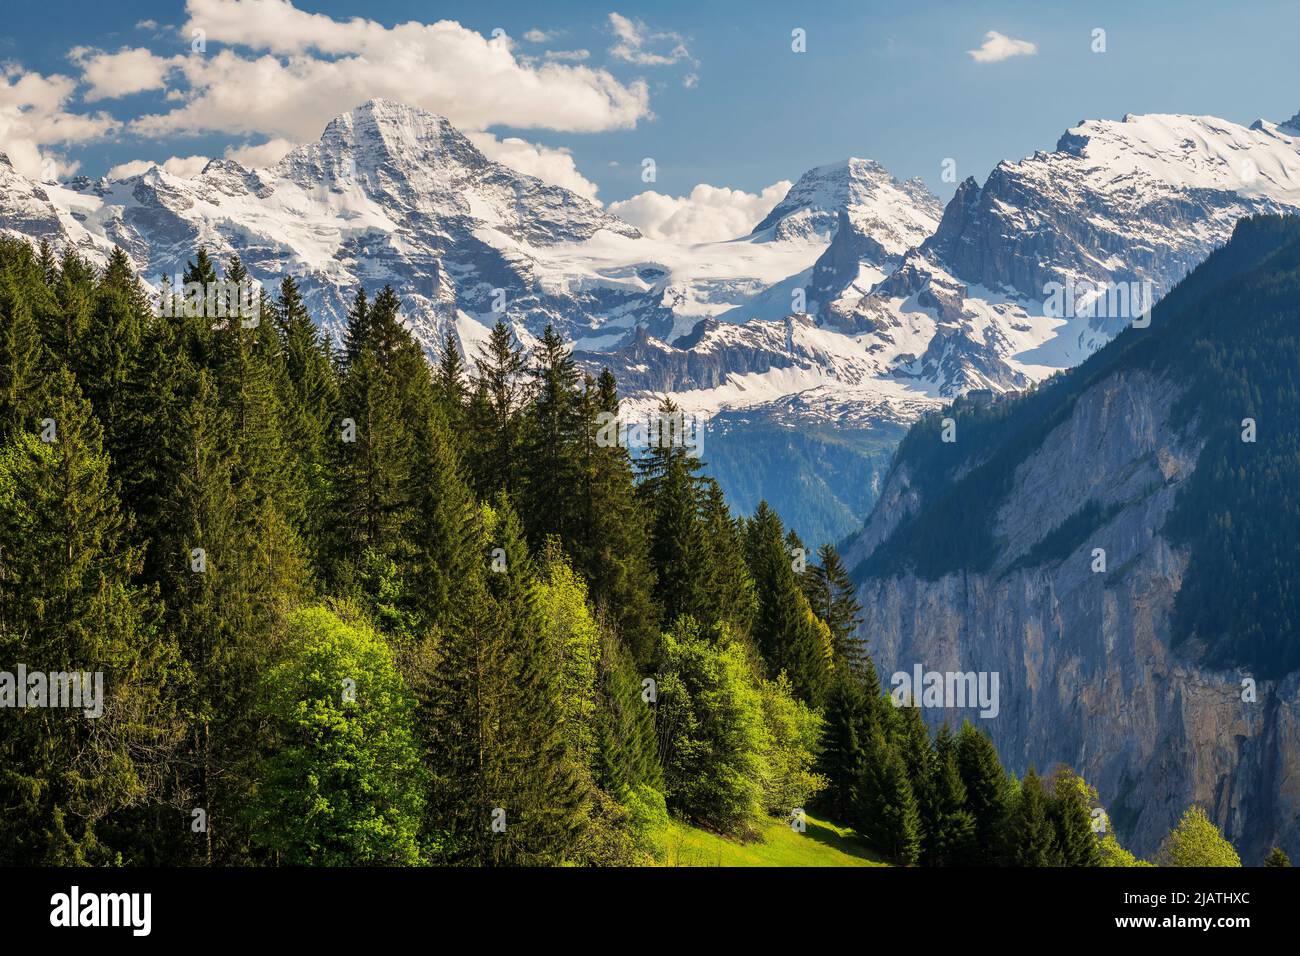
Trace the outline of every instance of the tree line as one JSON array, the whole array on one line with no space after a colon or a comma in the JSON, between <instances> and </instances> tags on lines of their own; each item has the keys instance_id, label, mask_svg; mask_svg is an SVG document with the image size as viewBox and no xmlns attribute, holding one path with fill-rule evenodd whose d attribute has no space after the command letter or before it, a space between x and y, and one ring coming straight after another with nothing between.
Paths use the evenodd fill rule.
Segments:
<instances>
[{"instance_id":1,"label":"tree line","mask_svg":"<svg viewBox=\"0 0 1300 956\"><path fill-rule=\"evenodd\" d=\"M38 707L0 712L0 863L65 865L638 864L661 858L669 814L741 839L809 807L854 825L881 852L903 864L1094 865L1124 852L1090 827L1097 794L1065 768L1048 781L1007 777L987 736L969 725L931 737L915 709L892 709L860 639L852 585L832 546L812 555L767 505L739 518L682 443L637 450L600 440L600 421L621 407L615 377L584 373L549 327L530 354L498 322L471 367L451 334L431 366L403 324L397 293L357 291L337 347L318 330L292 277L260 297L255 319L178 306L173 289L149 296L120 248L97 270L74 252L0 238L0 659L35 670L103 672L107 691L102 718ZM237 257L223 271L199 248L183 282L225 290L248 279Z\"/></svg>"}]
</instances>

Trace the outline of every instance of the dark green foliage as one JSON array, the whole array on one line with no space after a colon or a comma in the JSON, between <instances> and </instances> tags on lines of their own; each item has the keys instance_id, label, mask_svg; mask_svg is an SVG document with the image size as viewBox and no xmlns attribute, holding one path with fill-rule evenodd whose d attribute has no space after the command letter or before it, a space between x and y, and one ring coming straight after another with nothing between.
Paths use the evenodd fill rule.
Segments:
<instances>
[{"instance_id":1,"label":"dark green foliage","mask_svg":"<svg viewBox=\"0 0 1300 956\"><path fill-rule=\"evenodd\" d=\"M827 625L830 631L835 664L844 666L856 672L865 667L867 658L864 645L855 633L861 621L861 607L855 596L855 590L838 552L832 544L824 544L818 550L818 563L810 568L803 583L805 592L814 611Z\"/></svg>"},{"instance_id":2,"label":"dark green foliage","mask_svg":"<svg viewBox=\"0 0 1300 956\"><path fill-rule=\"evenodd\" d=\"M854 819L855 826L873 845L890 856L900 865L911 866L919 860L922 846L922 819L904 760L897 748L892 746L881 731L875 730L867 742L867 754L857 788Z\"/></svg>"},{"instance_id":3,"label":"dark green foliage","mask_svg":"<svg viewBox=\"0 0 1300 956\"><path fill-rule=\"evenodd\" d=\"M699 621L714 621L717 609L709 605L710 561L706 551L702 516L702 480L697 473L702 466L681 441L662 436L679 421L680 409L666 397L660 407L661 440L653 444L636 463L640 480L636 495L648 515L650 560L657 582L657 594L663 622L670 623L687 614Z\"/></svg>"},{"instance_id":4,"label":"dark green foliage","mask_svg":"<svg viewBox=\"0 0 1300 956\"><path fill-rule=\"evenodd\" d=\"M1061 864L1061 856L1048 806L1048 800L1040 779L1031 767L1026 774L1014 799L1007 821L1007 831L1004 838L1007 864L1017 866L1055 866Z\"/></svg>"},{"instance_id":5,"label":"dark green foliage","mask_svg":"<svg viewBox=\"0 0 1300 956\"><path fill-rule=\"evenodd\" d=\"M929 802L923 813L925 832L922 861L929 866L960 865L973 857L973 843L976 837L976 823L973 815L967 808L967 797L958 766L956 742L945 723L940 729L935 742L935 757L929 789Z\"/></svg>"},{"instance_id":6,"label":"dark green foliage","mask_svg":"<svg viewBox=\"0 0 1300 956\"><path fill-rule=\"evenodd\" d=\"M753 627L756 644L770 674L787 673L798 696L817 707L822 704L828 678L829 648L823 645L815 618L799 585L786 542L781 519L762 502L747 527L746 549L750 571L755 583L757 606Z\"/></svg>"},{"instance_id":7,"label":"dark green foliage","mask_svg":"<svg viewBox=\"0 0 1300 956\"><path fill-rule=\"evenodd\" d=\"M175 739L175 725L164 692L174 648L157 627L157 609L149 592L132 581L140 569L140 552L129 547L98 424L66 369L50 381L42 412L57 427L57 438L44 442L34 430L17 434L0 452L0 657L11 675L20 663L33 673L80 672L93 690L98 672L98 701L83 700L85 707L6 709L0 727L0 864L109 865L117 860L113 848L100 844L101 834L134 807L165 798L162 782L167 752ZM132 830L132 849L141 850L148 837Z\"/></svg>"},{"instance_id":8,"label":"dark green foliage","mask_svg":"<svg viewBox=\"0 0 1300 956\"><path fill-rule=\"evenodd\" d=\"M1068 768L1060 767L1052 777L1052 791L1049 801L1049 814L1055 830L1056 845L1059 851L1061 866L1098 866L1101 861L1097 838L1092 829L1090 797L1094 795L1083 779Z\"/></svg>"},{"instance_id":9,"label":"dark green foliage","mask_svg":"<svg viewBox=\"0 0 1300 956\"><path fill-rule=\"evenodd\" d=\"M1274 846L1265 860L1264 866L1269 867L1291 867L1292 865L1288 856L1281 848Z\"/></svg>"},{"instance_id":10,"label":"dark green foliage","mask_svg":"<svg viewBox=\"0 0 1300 956\"><path fill-rule=\"evenodd\" d=\"M745 837L810 801L860 825L901 862L947 862L962 852L963 796L954 756L932 748L916 716L885 712L876 671L852 636L859 611L833 548L801 577L790 564L801 540L765 505L751 521L738 520L683 441L655 443L637 463L609 426L620 405L613 375L581 376L553 331L528 358L499 323L471 380L451 334L435 371L404 326L396 293L358 291L338 354L316 328L291 277L250 316L237 310L231 289L248 278L238 258L224 272L200 247L181 281L150 303L120 250L99 270L77 256L0 237L0 652L33 668L105 672L105 716L27 710L0 721L0 864L636 864L662 855L668 808L712 828Z\"/></svg>"},{"instance_id":11,"label":"dark green foliage","mask_svg":"<svg viewBox=\"0 0 1300 956\"><path fill-rule=\"evenodd\" d=\"M956 760L961 782L966 792L966 806L975 820L975 839L970 848L971 854L963 863L982 865L994 865L1002 860L1005 823L1009 812L1007 780L996 751L988 737L966 721L958 732L956 746Z\"/></svg>"},{"instance_id":12,"label":"dark green foliage","mask_svg":"<svg viewBox=\"0 0 1300 956\"><path fill-rule=\"evenodd\" d=\"M819 800L818 807L834 820L845 821L851 819L854 793L861 775L875 724L871 702L861 680L844 668L835 672L828 689L825 707L825 719L818 770L829 782Z\"/></svg>"},{"instance_id":13,"label":"dark green foliage","mask_svg":"<svg viewBox=\"0 0 1300 956\"><path fill-rule=\"evenodd\" d=\"M522 439L522 408L526 390L525 381L526 359L505 321L498 321L491 331L488 342L480 348L468 413L472 430L477 437L470 455L471 472L475 489L481 498L488 499L499 491L517 492L520 484L518 448Z\"/></svg>"}]
</instances>

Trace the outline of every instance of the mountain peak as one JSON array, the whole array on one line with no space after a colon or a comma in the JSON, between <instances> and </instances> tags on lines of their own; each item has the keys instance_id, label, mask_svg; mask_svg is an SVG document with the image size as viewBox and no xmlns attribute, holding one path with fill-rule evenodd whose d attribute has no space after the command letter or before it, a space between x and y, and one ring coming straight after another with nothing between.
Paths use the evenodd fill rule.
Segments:
<instances>
[{"instance_id":1,"label":"mountain peak","mask_svg":"<svg viewBox=\"0 0 1300 956\"><path fill-rule=\"evenodd\" d=\"M885 207L910 209L907 219L938 220L940 211L938 201L918 178L900 184L883 166L873 160L856 157L849 157L841 161L812 168L803 174L784 197L754 229L751 234L756 236L770 229L774 239L809 239L828 240L836 233L841 211L847 211L850 219L878 218Z\"/></svg>"}]
</instances>

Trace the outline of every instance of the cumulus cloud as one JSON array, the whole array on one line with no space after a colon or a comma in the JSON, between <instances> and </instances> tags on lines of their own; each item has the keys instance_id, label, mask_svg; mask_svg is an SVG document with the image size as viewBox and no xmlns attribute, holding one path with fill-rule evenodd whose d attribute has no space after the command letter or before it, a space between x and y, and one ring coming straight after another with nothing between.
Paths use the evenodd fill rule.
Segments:
<instances>
[{"instance_id":1,"label":"cumulus cloud","mask_svg":"<svg viewBox=\"0 0 1300 956\"><path fill-rule=\"evenodd\" d=\"M110 168L106 174L109 179L122 179L141 174L158 164L167 172L180 178L190 179L198 175L209 162L209 157L198 155L186 157L172 157L159 164L144 160L132 160Z\"/></svg>"},{"instance_id":2,"label":"cumulus cloud","mask_svg":"<svg viewBox=\"0 0 1300 956\"><path fill-rule=\"evenodd\" d=\"M1018 56L1036 55L1038 45L1029 41L1011 38L999 32L990 30L986 33L984 42L978 49L966 51L976 62L983 63L997 62Z\"/></svg>"},{"instance_id":3,"label":"cumulus cloud","mask_svg":"<svg viewBox=\"0 0 1300 956\"><path fill-rule=\"evenodd\" d=\"M48 76L11 66L0 67L0 147L18 172L32 179L49 180L73 174L78 166L50 147L83 143L110 135L121 128L121 123L105 113L81 114L70 112L65 108L78 86L74 78L56 74Z\"/></svg>"},{"instance_id":4,"label":"cumulus cloud","mask_svg":"<svg viewBox=\"0 0 1300 956\"><path fill-rule=\"evenodd\" d=\"M157 56L145 48L124 48L115 54L85 47L74 47L68 56L82 71L81 80L90 87L82 96L88 102L116 98L146 91L165 88L167 74L183 61L182 57L166 58Z\"/></svg>"},{"instance_id":5,"label":"cumulus cloud","mask_svg":"<svg viewBox=\"0 0 1300 956\"><path fill-rule=\"evenodd\" d=\"M642 21L632 19L613 11L609 15L609 23L617 41L609 50L610 55L616 59L644 66L663 66L670 65L691 58L683 37L675 33L653 31Z\"/></svg>"},{"instance_id":6,"label":"cumulus cloud","mask_svg":"<svg viewBox=\"0 0 1300 956\"><path fill-rule=\"evenodd\" d=\"M225 158L233 160L249 168L263 168L274 165L293 148L295 144L283 138L274 138L264 143L237 147L228 147L225 151Z\"/></svg>"},{"instance_id":7,"label":"cumulus cloud","mask_svg":"<svg viewBox=\"0 0 1300 956\"><path fill-rule=\"evenodd\" d=\"M584 61L590 57L590 51L586 49L578 49L574 50L554 50L546 51L545 56L548 60L569 61Z\"/></svg>"},{"instance_id":8,"label":"cumulus cloud","mask_svg":"<svg viewBox=\"0 0 1300 956\"><path fill-rule=\"evenodd\" d=\"M145 135L215 131L264 134L299 141L316 138L330 118L373 97L387 97L438 112L463 129L483 129L493 125L573 131L598 131L633 127L650 113L645 82L622 83L606 70L553 61L537 64L515 57L508 37L491 39L448 20L428 24L410 22L390 27L360 17L345 21L298 10L287 0L187 0L188 19L181 32L205 31L209 52L183 57L178 67L188 89L176 110L137 119L131 128ZM214 42L224 47L211 53Z\"/></svg>"},{"instance_id":9,"label":"cumulus cloud","mask_svg":"<svg viewBox=\"0 0 1300 956\"><path fill-rule=\"evenodd\" d=\"M649 190L623 201L610 203L609 211L636 226L647 236L686 244L727 240L748 234L784 197L792 185L791 181L780 181L755 194L736 189L698 184L687 197L673 197Z\"/></svg>"},{"instance_id":10,"label":"cumulus cloud","mask_svg":"<svg viewBox=\"0 0 1300 956\"><path fill-rule=\"evenodd\" d=\"M530 43L546 43L560 36L558 31L544 31L538 28L534 28L527 31L523 34L523 38Z\"/></svg>"},{"instance_id":11,"label":"cumulus cloud","mask_svg":"<svg viewBox=\"0 0 1300 956\"><path fill-rule=\"evenodd\" d=\"M471 132L466 135L487 157L528 175L532 175L545 182L564 187L591 201L596 202L597 186L579 172L568 150L540 146L516 137L500 139L488 132Z\"/></svg>"}]
</instances>

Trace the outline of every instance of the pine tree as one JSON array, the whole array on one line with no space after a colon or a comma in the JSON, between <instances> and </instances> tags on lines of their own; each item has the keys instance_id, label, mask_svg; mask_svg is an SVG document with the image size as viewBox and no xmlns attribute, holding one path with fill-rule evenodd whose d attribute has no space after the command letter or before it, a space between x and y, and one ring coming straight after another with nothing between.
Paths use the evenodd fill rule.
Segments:
<instances>
[{"instance_id":1,"label":"pine tree","mask_svg":"<svg viewBox=\"0 0 1300 956\"><path fill-rule=\"evenodd\" d=\"M93 304L80 341L71 344L78 381L104 429L106 446L114 460L118 459L125 441L127 389L140 355L144 333L149 323L149 301L121 247L114 247L107 266L95 289Z\"/></svg>"},{"instance_id":2,"label":"pine tree","mask_svg":"<svg viewBox=\"0 0 1300 956\"><path fill-rule=\"evenodd\" d=\"M856 599L853 585L837 551L832 544L823 544L818 551L818 564L810 569L806 591L815 613L825 621L831 633L835 662L856 670L863 668L865 650L862 642L854 635L861 620L861 606Z\"/></svg>"},{"instance_id":3,"label":"pine tree","mask_svg":"<svg viewBox=\"0 0 1300 956\"><path fill-rule=\"evenodd\" d=\"M184 383L172 409L164 452L153 561L167 608L165 623L176 639L190 678L175 688L189 728L185 750L177 763L177 805L187 819L192 809L203 809L207 825L188 850L195 862L215 863L241 860L247 848L247 836L236 826L250 783L242 776L255 744L248 722L253 711L250 699L264 663L275 655L272 614L277 610L275 595L268 592L249 526L242 518L233 477L234 467L230 423L219 401L211 372L191 369L187 357L180 354L173 365L174 382Z\"/></svg>"},{"instance_id":4,"label":"pine tree","mask_svg":"<svg viewBox=\"0 0 1300 956\"><path fill-rule=\"evenodd\" d=\"M657 602L662 610L662 622L668 626L686 614L706 622L713 621L715 609L708 606L708 556L705 551L704 529L700 513L700 461L692 457L675 429L680 428L681 412L670 399L665 398L659 408L659 434L636 464L639 481L636 494L648 513L650 561L657 581Z\"/></svg>"},{"instance_id":5,"label":"pine tree","mask_svg":"<svg viewBox=\"0 0 1300 956\"><path fill-rule=\"evenodd\" d=\"M1096 793L1082 778L1067 767L1061 766L1052 777L1052 791L1049 803L1049 814L1055 829L1056 843L1060 853L1061 864L1067 866L1100 866L1100 853L1092 827L1091 802Z\"/></svg>"},{"instance_id":6,"label":"pine tree","mask_svg":"<svg viewBox=\"0 0 1300 956\"><path fill-rule=\"evenodd\" d=\"M1008 863L1015 866L1032 867L1057 866L1062 861L1056 835L1048 810L1048 800L1040 779L1031 766L1021 783L1020 790L1008 818L1005 843Z\"/></svg>"},{"instance_id":7,"label":"pine tree","mask_svg":"<svg viewBox=\"0 0 1300 956\"><path fill-rule=\"evenodd\" d=\"M526 364L522 349L515 344L513 334L503 320L499 320L491 331L487 342L480 350L473 379L474 395L470 405L471 428L475 436L474 451L469 460L475 489L481 498L488 499L501 490L514 493L520 490L520 458L518 452L521 435L521 409L524 398L524 375Z\"/></svg>"},{"instance_id":8,"label":"pine tree","mask_svg":"<svg viewBox=\"0 0 1300 956\"><path fill-rule=\"evenodd\" d=\"M325 550L331 524L330 509L332 502L335 454L340 425L332 416L339 404L338 385L328 341L319 332L309 316L293 277L286 277L282 281L273 314L282 360L282 373L276 380L280 404L283 410L282 437L299 470L303 484L303 507L300 523L318 570L325 568Z\"/></svg>"},{"instance_id":9,"label":"pine tree","mask_svg":"<svg viewBox=\"0 0 1300 956\"><path fill-rule=\"evenodd\" d=\"M70 865L113 863L115 848L132 861L148 838L140 832L116 831L123 841L115 847L101 842L136 806L161 797L162 762L174 737L175 723L160 690L167 685L174 658L156 627L157 610L149 593L133 582L140 569L140 552L129 546L98 425L69 372L63 369L52 379L43 415L56 425L56 436L46 442L33 431L20 433L0 452L0 541L4 541L0 585L0 658L21 661L32 672L54 675L75 672L92 697L83 699L84 707L51 707L8 711L0 726L0 753L6 754L0 780L0 863Z\"/></svg>"},{"instance_id":10,"label":"pine tree","mask_svg":"<svg viewBox=\"0 0 1300 956\"><path fill-rule=\"evenodd\" d=\"M566 544L577 570L584 574L596 613L615 630L638 664L648 664L657 637L658 610L653 601L655 579L650 560L648 533L643 509L639 507L634 476L626 448L611 433L610 421L616 421L620 404L613 375L606 369L596 383L585 379L578 406L580 423L577 485L570 493L576 500L576 525L572 538Z\"/></svg>"},{"instance_id":11,"label":"pine tree","mask_svg":"<svg viewBox=\"0 0 1300 956\"><path fill-rule=\"evenodd\" d=\"M81 362L96 303L96 277L94 268L70 246L65 248L53 287L57 310L49 322L42 322L46 344L55 359L70 369L79 378L87 371Z\"/></svg>"},{"instance_id":12,"label":"pine tree","mask_svg":"<svg viewBox=\"0 0 1300 956\"><path fill-rule=\"evenodd\" d=\"M439 408L451 431L463 459L468 447L467 422L469 390L465 365L454 329L448 329L438 356L438 363L434 375L434 392Z\"/></svg>"},{"instance_id":13,"label":"pine tree","mask_svg":"<svg viewBox=\"0 0 1300 956\"><path fill-rule=\"evenodd\" d=\"M930 786L931 802L926 842L922 861L929 866L946 866L957 865L972 858L972 844L976 837L975 819L966 808L966 789L962 782L958 767L956 742L945 723L939 730L935 745L935 759Z\"/></svg>"},{"instance_id":14,"label":"pine tree","mask_svg":"<svg viewBox=\"0 0 1300 956\"><path fill-rule=\"evenodd\" d=\"M841 669L836 671L829 685L825 708L825 721L817 769L829 782L819 798L819 805L832 820L846 823L852 816L854 791L862 774L873 729L870 705L861 681L850 672Z\"/></svg>"},{"instance_id":15,"label":"pine tree","mask_svg":"<svg viewBox=\"0 0 1300 956\"><path fill-rule=\"evenodd\" d=\"M41 417L39 410L48 404L46 382L54 362L42 339L36 300L42 293L30 247L20 240L0 237L0 440L36 427Z\"/></svg>"},{"instance_id":16,"label":"pine tree","mask_svg":"<svg viewBox=\"0 0 1300 956\"><path fill-rule=\"evenodd\" d=\"M1269 867L1291 867L1292 865L1286 853L1276 846L1272 848L1265 861L1264 866Z\"/></svg>"},{"instance_id":17,"label":"pine tree","mask_svg":"<svg viewBox=\"0 0 1300 956\"><path fill-rule=\"evenodd\" d=\"M564 751L559 708L557 661L549 654L534 601L534 573L518 521L503 494L485 514L484 539L492 551L484 555L484 573L487 596L476 619L445 634L429 670L425 715L420 719L429 740L429 761L435 776L425 834L437 857L445 860L503 864L553 864L568 859L581 838L587 792Z\"/></svg>"},{"instance_id":18,"label":"pine tree","mask_svg":"<svg viewBox=\"0 0 1300 956\"><path fill-rule=\"evenodd\" d=\"M994 865L1002 859L1002 840L1008 811L1007 780L996 751L988 737L966 720L957 735L957 763L962 783L966 791L966 805L975 820L976 836L972 849L974 857L963 862L971 864Z\"/></svg>"},{"instance_id":19,"label":"pine tree","mask_svg":"<svg viewBox=\"0 0 1300 956\"><path fill-rule=\"evenodd\" d=\"M402 528L410 518L407 494L416 432L406 401L396 362L398 345L394 316L381 312L379 299L372 307L359 289L350 316L347 334L347 363L340 388L339 441L334 443L337 456L334 511L342 539L335 554L335 575L344 574L343 568L357 566L367 548L390 557L402 551Z\"/></svg>"},{"instance_id":20,"label":"pine tree","mask_svg":"<svg viewBox=\"0 0 1300 956\"><path fill-rule=\"evenodd\" d=\"M820 707L824 693L828 674L826 653L815 625L815 619L800 588L787 551L781 519L762 501L747 528L746 549L750 571L755 582L757 601L754 629L756 643L770 674L786 673L799 697L815 707Z\"/></svg>"},{"instance_id":21,"label":"pine tree","mask_svg":"<svg viewBox=\"0 0 1300 956\"><path fill-rule=\"evenodd\" d=\"M548 536L557 535L567 544L574 542L579 530L578 504L574 492L580 477L580 434L583 423L580 417L577 368L562 340L552 327L548 324L537 347L530 373L530 399L523 417L520 440L519 491L526 532L533 547L538 549Z\"/></svg>"},{"instance_id":22,"label":"pine tree","mask_svg":"<svg viewBox=\"0 0 1300 956\"><path fill-rule=\"evenodd\" d=\"M939 802L934 788L937 769L937 757L927 728L922 718L918 707L904 707L898 709L899 723L897 737L897 746L905 767L916 801L921 824L921 854L931 853L939 824Z\"/></svg>"},{"instance_id":23,"label":"pine tree","mask_svg":"<svg viewBox=\"0 0 1300 956\"><path fill-rule=\"evenodd\" d=\"M704 551L709 557L708 606L717 620L725 622L738 634L749 636L752 632L757 606L756 588L745 559L745 545L740 523L731 514L720 485L712 477L703 481L704 495L702 509Z\"/></svg>"},{"instance_id":24,"label":"pine tree","mask_svg":"<svg viewBox=\"0 0 1300 956\"><path fill-rule=\"evenodd\" d=\"M920 857L922 835L920 814L904 761L897 748L891 745L878 729L873 734L868 745L868 754L858 786L856 805L856 828L877 848L905 866L914 865Z\"/></svg>"}]
</instances>

